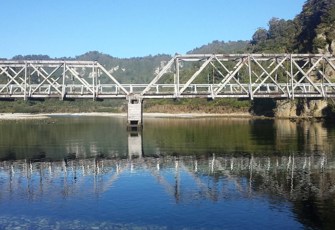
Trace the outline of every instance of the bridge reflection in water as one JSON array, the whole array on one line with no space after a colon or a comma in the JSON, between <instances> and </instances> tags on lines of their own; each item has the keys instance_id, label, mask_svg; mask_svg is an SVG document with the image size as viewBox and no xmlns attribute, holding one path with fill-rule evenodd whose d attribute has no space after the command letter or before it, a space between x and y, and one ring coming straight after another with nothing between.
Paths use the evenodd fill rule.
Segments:
<instances>
[{"instance_id":1,"label":"bridge reflection in water","mask_svg":"<svg viewBox=\"0 0 335 230\"><path fill-rule=\"evenodd\" d=\"M177 202L184 202L196 199L205 199L215 201L222 199L231 199L237 196L255 196L263 194L274 195L291 200L302 199L307 196L313 196L322 199L335 194L335 162L324 155L294 156L295 155L260 157L252 155L244 156L218 156L214 154L210 156L185 156L143 157L139 152L142 148L135 149L135 143L142 139L140 134L136 136L129 136L129 141L134 143L129 143L129 158L117 158L112 159L102 158L77 159L54 162L30 162L26 160L0 162L1 187L0 200L23 197L33 199L45 196L51 197L56 196L84 196L90 194L102 194L111 189L122 174L150 173L155 181ZM166 176L171 172L174 176ZM182 182L186 182L185 187Z\"/></svg>"}]
</instances>

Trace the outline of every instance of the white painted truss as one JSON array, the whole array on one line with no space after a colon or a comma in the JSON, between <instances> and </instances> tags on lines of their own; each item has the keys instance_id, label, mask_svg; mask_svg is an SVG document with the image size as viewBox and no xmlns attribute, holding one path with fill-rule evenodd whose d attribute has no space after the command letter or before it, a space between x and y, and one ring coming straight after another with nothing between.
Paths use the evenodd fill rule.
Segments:
<instances>
[{"instance_id":1,"label":"white painted truss","mask_svg":"<svg viewBox=\"0 0 335 230\"><path fill-rule=\"evenodd\" d=\"M160 70L150 83L136 84L121 84L103 66L96 62L86 61L0 61L0 98L50 98L54 97L62 99L71 98L89 98L93 99L114 98L126 98L130 95L136 94L144 98L190 98L201 97L214 99L219 98L283 98L313 98L318 99L335 97L335 57L331 55L311 54L191 54L189 55L176 55Z\"/></svg>"},{"instance_id":2,"label":"white painted truss","mask_svg":"<svg viewBox=\"0 0 335 230\"><path fill-rule=\"evenodd\" d=\"M297 97L306 98L320 98L335 97L335 58L330 55L296 54L200 54L198 55L176 55L157 75L153 80L141 93L143 97L169 97L178 98L197 97L220 98L225 98L229 97L234 98L293 98ZM184 71L183 69L185 65L180 63L191 63L196 67L194 72ZM169 84L164 84L160 82L172 82ZM185 77L185 73L190 74ZM169 90L159 90L165 88ZM170 77L170 81L166 80Z\"/></svg>"}]
</instances>

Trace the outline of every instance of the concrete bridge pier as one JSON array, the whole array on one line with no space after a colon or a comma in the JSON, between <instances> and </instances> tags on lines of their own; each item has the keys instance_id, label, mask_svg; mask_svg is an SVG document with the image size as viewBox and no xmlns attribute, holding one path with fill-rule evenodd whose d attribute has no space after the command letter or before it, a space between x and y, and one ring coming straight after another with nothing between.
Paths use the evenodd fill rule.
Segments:
<instances>
[{"instance_id":1,"label":"concrete bridge pier","mask_svg":"<svg viewBox=\"0 0 335 230\"><path fill-rule=\"evenodd\" d=\"M140 94L132 94L127 96L128 103L127 120L127 129L130 131L134 131L141 130L143 127L143 100Z\"/></svg>"}]
</instances>

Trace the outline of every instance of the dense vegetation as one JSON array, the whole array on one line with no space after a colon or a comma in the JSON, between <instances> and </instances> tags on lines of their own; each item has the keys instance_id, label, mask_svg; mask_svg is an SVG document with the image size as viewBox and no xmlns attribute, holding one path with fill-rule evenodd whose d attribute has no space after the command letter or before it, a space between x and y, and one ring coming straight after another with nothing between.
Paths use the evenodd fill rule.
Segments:
<instances>
[{"instance_id":1,"label":"dense vegetation","mask_svg":"<svg viewBox=\"0 0 335 230\"><path fill-rule=\"evenodd\" d=\"M268 28L258 28L253 35L250 41L232 41L226 42L217 40L187 52L191 54L208 53L291 53L295 52L304 53L333 53L335 48L335 0L307 0L302 8L302 12L293 19L287 20L276 18L269 19ZM65 60L86 60L97 61L107 69L122 83L140 83L149 82L153 77L156 71L164 65L172 57L169 55L161 54L153 56L126 58L118 58L96 51L92 51L73 58L69 57L63 57L58 59ZM240 101L232 99L222 99L209 102L203 99L196 100L184 100L175 102L168 100L147 101L145 107L149 111L154 111L158 112L162 110L178 111L183 110L212 112L253 111L258 114L258 111L267 110L265 114L271 114L276 103L269 101ZM124 104L121 102L112 102L108 101L100 103L95 103L89 100L85 101L78 100L74 102L52 102L56 106L50 106L51 102L25 102L19 101L14 103L0 102L1 112L37 112L68 111L118 111L123 110ZM12 58L17 60L30 59L38 59L47 60L51 58L46 55L31 55L25 56L19 55ZM190 65L182 71L187 72L191 72L198 67ZM215 77L213 73L211 81L215 81ZM204 75L210 76L210 73L204 72ZM330 105L330 109L335 107ZM300 101L296 103L305 103Z\"/></svg>"},{"instance_id":2,"label":"dense vegetation","mask_svg":"<svg viewBox=\"0 0 335 230\"><path fill-rule=\"evenodd\" d=\"M281 52L316 53L323 53L328 52L333 53L332 45L335 40L335 0L307 0L304 5L301 13L296 16L293 20L286 20L277 18L273 18L268 22L269 28L258 28L252 37L251 43L252 45L251 50L252 52L275 53Z\"/></svg>"}]
</instances>

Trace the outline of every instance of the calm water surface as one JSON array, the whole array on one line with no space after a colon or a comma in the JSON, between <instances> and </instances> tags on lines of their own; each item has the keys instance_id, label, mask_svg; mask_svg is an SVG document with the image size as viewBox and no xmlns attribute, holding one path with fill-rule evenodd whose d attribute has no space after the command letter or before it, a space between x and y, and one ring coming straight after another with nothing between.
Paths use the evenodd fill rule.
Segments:
<instances>
[{"instance_id":1,"label":"calm water surface","mask_svg":"<svg viewBox=\"0 0 335 230\"><path fill-rule=\"evenodd\" d=\"M223 118L181 119L145 118L145 126L142 132L126 132L126 119L119 117L53 117L46 120L18 121L0 121L0 229L9 229L335 229L335 159L334 155L335 141L335 126L325 122L307 121L231 119Z\"/></svg>"}]
</instances>

